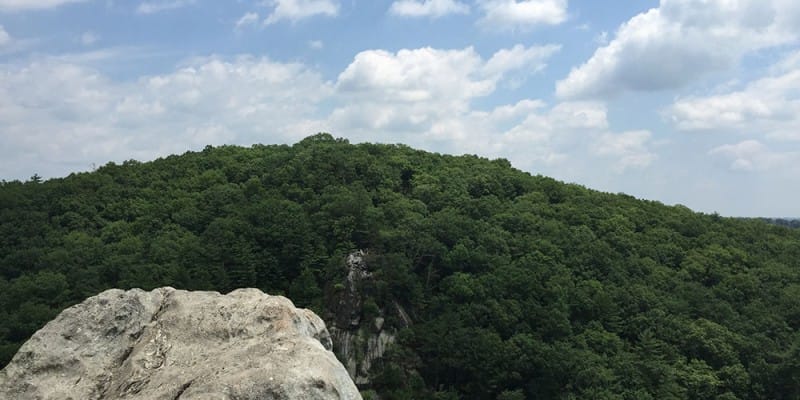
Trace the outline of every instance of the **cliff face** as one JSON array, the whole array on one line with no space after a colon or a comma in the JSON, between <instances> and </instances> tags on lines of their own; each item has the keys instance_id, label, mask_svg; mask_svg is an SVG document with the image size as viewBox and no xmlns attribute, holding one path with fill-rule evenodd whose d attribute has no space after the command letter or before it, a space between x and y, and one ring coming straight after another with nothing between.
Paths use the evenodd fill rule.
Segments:
<instances>
[{"instance_id":1,"label":"cliff face","mask_svg":"<svg viewBox=\"0 0 800 400\"><path fill-rule=\"evenodd\" d=\"M348 255L345 263L347 270L346 279L341 290L334 297L335 312L330 318L330 329L334 350L345 366L350 377L360 386L370 386L370 370L374 363L384 355L389 345L395 342L397 333L396 328L385 326L384 310L374 310L378 315L370 315L368 320L364 320L363 312L364 296L364 287L369 285L372 279L367 263L367 255L365 251L359 250ZM411 322L402 307L394 302L391 312L396 313L404 326L408 326Z\"/></svg>"},{"instance_id":2,"label":"cliff face","mask_svg":"<svg viewBox=\"0 0 800 400\"><path fill-rule=\"evenodd\" d=\"M287 298L267 295L256 289L241 289L224 296L215 292L188 292L165 287L148 292L137 290L108 290L64 311L25 343L7 367L0 372L0 398L7 399L228 399L361 399L360 395L344 368L331 351L331 338L322 320L309 310L297 309Z\"/></svg>"}]
</instances>

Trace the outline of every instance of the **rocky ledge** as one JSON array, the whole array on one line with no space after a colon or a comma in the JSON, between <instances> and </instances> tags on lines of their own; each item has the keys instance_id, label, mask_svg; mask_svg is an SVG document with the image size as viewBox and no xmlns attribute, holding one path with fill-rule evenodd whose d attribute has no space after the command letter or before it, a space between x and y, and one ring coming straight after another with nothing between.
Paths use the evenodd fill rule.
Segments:
<instances>
[{"instance_id":1,"label":"rocky ledge","mask_svg":"<svg viewBox=\"0 0 800 400\"><path fill-rule=\"evenodd\" d=\"M82 399L91 400L114 399L231 399L244 400L267 399L361 399L360 395L344 368L331 351L331 339L323 321L311 311L297 308L285 297L267 295L256 289L240 289L225 295L214 292L189 292L166 287L148 292L136 289L127 291L114 289L106 291L64 311L24 344L8 366L0 372L0 399Z\"/></svg>"}]
</instances>

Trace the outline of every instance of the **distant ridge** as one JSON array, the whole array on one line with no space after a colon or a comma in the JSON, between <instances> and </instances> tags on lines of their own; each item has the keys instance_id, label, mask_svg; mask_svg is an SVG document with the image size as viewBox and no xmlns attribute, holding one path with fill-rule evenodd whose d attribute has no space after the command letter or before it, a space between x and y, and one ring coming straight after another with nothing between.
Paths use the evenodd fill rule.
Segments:
<instances>
[{"instance_id":1,"label":"distant ridge","mask_svg":"<svg viewBox=\"0 0 800 400\"><path fill-rule=\"evenodd\" d=\"M757 218L760 220L766 222L770 224L781 226L792 228L800 228L800 218Z\"/></svg>"}]
</instances>

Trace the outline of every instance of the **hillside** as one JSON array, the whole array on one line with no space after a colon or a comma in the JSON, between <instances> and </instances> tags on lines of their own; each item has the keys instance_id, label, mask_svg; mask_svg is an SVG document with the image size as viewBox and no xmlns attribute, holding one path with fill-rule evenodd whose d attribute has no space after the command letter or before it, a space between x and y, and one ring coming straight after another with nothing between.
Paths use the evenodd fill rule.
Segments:
<instances>
[{"instance_id":1,"label":"hillside","mask_svg":"<svg viewBox=\"0 0 800 400\"><path fill-rule=\"evenodd\" d=\"M800 399L800 231L764 223L695 213L687 208L599 192L514 170L507 161L427 153L401 145L359 144L319 134L291 146L218 147L144 163L131 161L48 181L4 182L0 188L0 365L5 365L22 342L65 307L112 287L153 289L160 286L228 292L239 287L255 287L271 294L283 294L324 316L330 314L347 272L343 261L353 250L366 250L371 280L361 312L366 318L400 304L414 322L409 325L388 316L386 323L400 330L396 344L370 372L372 389L386 399L436 398L517 399Z\"/></svg>"},{"instance_id":2,"label":"hillside","mask_svg":"<svg viewBox=\"0 0 800 400\"><path fill-rule=\"evenodd\" d=\"M780 226L791 228L800 228L800 219L796 218L762 218L765 222Z\"/></svg>"}]
</instances>

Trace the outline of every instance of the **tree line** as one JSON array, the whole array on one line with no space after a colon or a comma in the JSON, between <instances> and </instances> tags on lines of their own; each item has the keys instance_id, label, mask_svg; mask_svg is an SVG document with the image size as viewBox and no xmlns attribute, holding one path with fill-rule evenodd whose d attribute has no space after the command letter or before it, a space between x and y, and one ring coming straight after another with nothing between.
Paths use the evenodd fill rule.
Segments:
<instances>
[{"instance_id":1,"label":"tree line","mask_svg":"<svg viewBox=\"0 0 800 400\"><path fill-rule=\"evenodd\" d=\"M58 179L0 183L0 366L4 366L27 338L66 307L110 287L148 289L168 285L183 289L229 291L239 287L257 287L271 294L282 294L324 316L331 310L330 293L340 290L346 273L344 258L355 249L367 249L373 283L363 313L372 315L396 302L406 308L414 323L400 330L397 344L373 367L371 392L385 399L718 399L798 399L800 391L800 231L753 220L725 218L619 194L604 193L515 170L507 160L428 153L402 145L355 144L320 133L292 145L218 146L144 163L129 161Z\"/></svg>"}]
</instances>

